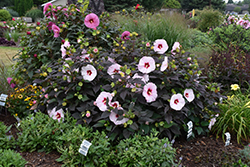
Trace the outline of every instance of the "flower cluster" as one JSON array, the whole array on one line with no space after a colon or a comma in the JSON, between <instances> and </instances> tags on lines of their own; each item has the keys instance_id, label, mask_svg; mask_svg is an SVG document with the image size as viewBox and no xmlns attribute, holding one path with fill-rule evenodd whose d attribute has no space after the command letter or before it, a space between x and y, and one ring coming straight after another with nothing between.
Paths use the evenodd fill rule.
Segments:
<instances>
[{"instance_id":1,"label":"flower cluster","mask_svg":"<svg viewBox=\"0 0 250 167\"><path fill-rule=\"evenodd\" d=\"M242 26L244 29L248 29L250 27L250 23L248 19L240 18L238 18L233 15L228 15L228 19L227 17L228 24L234 24Z\"/></svg>"},{"instance_id":2,"label":"flower cluster","mask_svg":"<svg viewBox=\"0 0 250 167\"><path fill-rule=\"evenodd\" d=\"M16 20L14 18L10 21L5 21L3 22L4 26L8 28L10 31L11 32L17 31L18 32L22 32L26 31L28 27L27 28L27 23L23 20L22 19Z\"/></svg>"},{"instance_id":3,"label":"flower cluster","mask_svg":"<svg viewBox=\"0 0 250 167\"><path fill-rule=\"evenodd\" d=\"M20 118L28 116L29 113L31 113L32 106L34 106L38 104L38 100L41 93L41 86L37 86L29 85L28 86L21 88L15 88L15 92L9 95L7 99L6 107L7 107L9 112L13 115L20 117Z\"/></svg>"}]
</instances>

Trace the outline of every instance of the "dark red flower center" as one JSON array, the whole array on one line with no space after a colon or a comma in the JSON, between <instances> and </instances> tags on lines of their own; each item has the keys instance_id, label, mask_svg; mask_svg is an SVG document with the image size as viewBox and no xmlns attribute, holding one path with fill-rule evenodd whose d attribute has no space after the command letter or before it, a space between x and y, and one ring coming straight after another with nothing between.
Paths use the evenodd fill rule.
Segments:
<instances>
[{"instance_id":1,"label":"dark red flower center","mask_svg":"<svg viewBox=\"0 0 250 167\"><path fill-rule=\"evenodd\" d=\"M159 44L158 47L159 49L163 48L162 44Z\"/></svg>"},{"instance_id":2,"label":"dark red flower center","mask_svg":"<svg viewBox=\"0 0 250 167\"><path fill-rule=\"evenodd\" d=\"M120 72L116 69L115 68L113 72L116 73Z\"/></svg>"},{"instance_id":3,"label":"dark red flower center","mask_svg":"<svg viewBox=\"0 0 250 167\"><path fill-rule=\"evenodd\" d=\"M116 114L116 118L120 117L118 116L120 115Z\"/></svg>"},{"instance_id":4,"label":"dark red flower center","mask_svg":"<svg viewBox=\"0 0 250 167\"><path fill-rule=\"evenodd\" d=\"M107 98L104 98L102 102L106 105L106 102Z\"/></svg>"},{"instance_id":5,"label":"dark red flower center","mask_svg":"<svg viewBox=\"0 0 250 167\"><path fill-rule=\"evenodd\" d=\"M189 95L188 93L187 93L185 93L185 97L187 97L188 99Z\"/></svg>"},{"instance_id":6,"label":"dark red flower center","mask_svg":"<svg viewBox=\"0 0 250 167\"><path fill-rule=\"evenodd\" d=\"M147 62L148 63L145 63L144 67L147 68L151 67L149 66L151 65Z\"/></svg>"},{"instance_id":7,"label":"dark red flower center","mask_svg":"<svg viewBox=\"0 0 250 167\"><path fill-rule=\"evenodd\" d=\"M116 108L118 107L117 103L112 104L113 107Z\"/></svg>"},{"instance_id":8,"label":"dark red flower center","mask_svg":"<svg viewBox=\"0 0 250 167\"><path fill-rule=\"evenodd\" d=\"M89 22L92 23L95 21L92 19L90 19Z\"/></svg>"},{"instance_id":9,"label":"dark red flower center","mask_svg":"<svg viewBox=\"0 0 250 167\"><path fill-rule=\"evenodd\" d=\"M59 113L57 113L56 116L57 119L60 119L61 118L61 114Z\"/></svg>"},{"instance_id":10,"label":"dark red flower center","mask_svg":"<svg viewBox=\"0 0 250 167\"><path fill-rule=\"evenodd\" d=\"M148 89L147 94L150 95L152 94L152 89Z\"/></svg>"},{"instance_id":11,"label":"dark red flower center","mask_svg":"<svg viewBox=\"0 0 250 167\"><path fill-rule=\"evenodd\" d=\"M175 103L177 105L179 102L178 98L177 100L176 98L174 101L174 105Z\"/></svg>"},{"instance_id":12,"label":"dark red flower center","mask_svg":"<svg viewBox=\"0 0 250 167\"><path fill-rule=\"evenodd\" d=\"M92 71L91 70L87 70L87 74L90 76L92 73Z\"/></svg>"}]
</instances>

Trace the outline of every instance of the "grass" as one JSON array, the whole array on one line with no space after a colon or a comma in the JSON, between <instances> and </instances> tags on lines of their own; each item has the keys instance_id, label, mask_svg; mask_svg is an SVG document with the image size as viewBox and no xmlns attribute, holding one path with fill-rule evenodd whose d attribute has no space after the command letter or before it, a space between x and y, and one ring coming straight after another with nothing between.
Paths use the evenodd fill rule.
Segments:
<instances>
[{"instance_id":1,"label":"grass","mask_svg":"<svg viewBox=\"0 0 250 167\"><path fill-rule=\"evenodd\" d=\"M19 52L20 48L14 47L10 47L0 46L0 62L2 61L7 67L12 65L15 63L12 60L13 57Z\"/></svg>"},{"instance_id":2,"label":"grass","mask_svg":"<svg viewBox=\"0 0 250 167\"><path fill-rule=\"evenodd\" d=\"M176 41L180 42L182 46L186 47L189 42L190 42L191 34L190 28L189 30L185 19L181 14L177 13L171 15L167 14L163 14L145 15L138 17L123 16L118 14L111 16L113 20L118 22L122 27L123 31L136 32L142 35L143 40L147 40L154 41L157 39L165 39L167 42L170 48L172 48L172 46Z\"/></svg>"}]
</instances>

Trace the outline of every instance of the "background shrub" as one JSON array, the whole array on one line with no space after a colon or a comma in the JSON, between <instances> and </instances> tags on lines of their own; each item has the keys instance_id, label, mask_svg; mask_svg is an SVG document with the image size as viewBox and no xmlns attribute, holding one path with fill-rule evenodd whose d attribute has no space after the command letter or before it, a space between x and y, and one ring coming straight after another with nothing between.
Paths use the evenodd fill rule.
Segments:
<instances>
[{"instance_id":1,"label":"background shrub","mask_svg":"<svg viewBox=\"0 0 250 167\"><path fill-rule=\"evenodd\" d=\"M234 45L235 45L246 52L249 52L250 50L250 31L245 29L240 25L230 24L224 24L218 27L217 27L211 31L210 31L209 35L215 45L219 47L218 50L227 50L230 48L227 48L229 43L231 43Z\"/></svg>"},{"instance_id":2,"label":"background shrub","mask_svg":"<svg viewBox=\"0 0 250 167\"><path fill-rule=\"evenodd\" d=\"M201 11L201 12L198 16L200 19L198 23L198 29L204 32L209 30L209 28L214 27L216 27L222 24L223 18L221 13L217 10L205 8L205 9Z\"/></svg>"},{"instance_id":3,"label":"background shrub","mask_svg":"<svg viewBox=\"0 0 250 167\"><path fill-rule=\"evenodd\" d=\"M213 52L211 55L209 64L207 67L206 71L207 75L210 80L210 81L220 83L224 86L223 90L230 90L230 85L235 83L239 83L240 84L242 88L248 88L248 86L249 85L245 84L250 82L250 75L249 77L250 69L250 55L249 53L245 53L240 47L240 46L230 43L224 46L228 49L226 50L213 50Z\"/></svg>"},{"instance_id":4,"label":"background shrub","mask_svg":"<svg viewBox=\"0 0 250 167\"><path fill-rule=\"evenodd\" d=\"M17 167L21 167L26 166L24 165L28 162L19 154L21 153L16 153L15 151L8 149L9 150L4 150L0 149L0 158L1 156L0 162L0 166L9 167L13 166Z\"/></svg>"},{"instance_id":5,"label":"background shrub","mask_svg":"<svg viewBox=\"0 0 250 167\"><path fill-rule=\"evenodd\" d=\"M11 15L7 10L1 9L0 10L0 21L6 21L11 20Z\"/></svg>"},{"instance_id":6,"label":"background shrub","mask_svg":"<svg viewBox=\"0 0 250 167\"><path fill-rule=\"evenodd\" d=\"M34 22L38 19L45 17L44 16L42 11L38 9L32 9L28 11L27 11L25 15L25 17L31 17L33 22Z\"/></svg>"},{"instance_id":7,"label":"background shrub","mask_svg":"<svg viewBox=\"0 0 250 167\"><path fill-rule=\"evenodd\" d=\"M15 10L9 8L5 9L10 12L8 13L10 13L12 17L19 17L18 11L17 13Z\"/></svg>"}]
</instances>

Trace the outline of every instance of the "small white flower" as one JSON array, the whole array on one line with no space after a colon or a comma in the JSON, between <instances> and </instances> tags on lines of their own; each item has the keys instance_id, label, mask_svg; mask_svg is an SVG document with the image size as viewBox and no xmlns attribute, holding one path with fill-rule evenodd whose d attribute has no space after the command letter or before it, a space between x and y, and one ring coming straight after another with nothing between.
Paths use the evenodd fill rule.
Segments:
<instances>
[{"instance_id":1,"label":"small white flower","mask_svg":"<svg viewBox=\"0 0 250 167\"><path fill-rule=\"evenodd\" d=\"M184 97L188 100L186 101L192 102L194 99L195 98L194 93L192 89L185 89L184 93Z\"/></svg>"}]
</instances>

